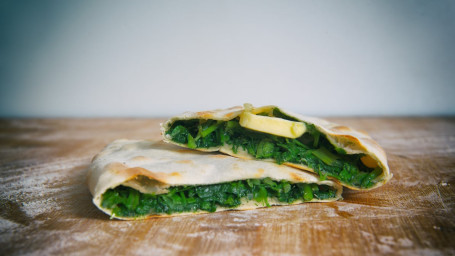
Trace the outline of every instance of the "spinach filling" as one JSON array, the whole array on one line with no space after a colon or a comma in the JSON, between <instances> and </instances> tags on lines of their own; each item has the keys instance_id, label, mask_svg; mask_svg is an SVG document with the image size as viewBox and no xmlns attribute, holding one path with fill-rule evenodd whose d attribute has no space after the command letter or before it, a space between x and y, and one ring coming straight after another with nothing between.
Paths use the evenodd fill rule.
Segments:
<instances>
[{"instance_id":1,"label":"spinach filling","mask_svg":"<svg viewBox=\"0 0 455 256\"><path fill-rule=\"evenodd\" d=\"M166 134L170 135L171 139L175 142L182 144L186 144L190 148L206 148L222 146L226 144L230 145L234 153L237 153L239 148L244 150L254 157L258 159L272 158L279 164L287 162L306 165L314 170L319 175L321 180L332 177L352 186L362 188L369 188L378 182L378 177L383 171L379 168L370 168L364 165L360 159L364 154L356 154L348 155L343 149L334 147L327 139L325 135L321 133L311 124L306 124L307 131L300 137L296 139L291 139L254 131L240 126L238 118L228 121L204 120L195 119L191 120L181 120L174 122ZM282 118L293 121L298 121L289 117L275 109L273 112L273 116Z\"/></svg>"},{"instance_id":2,"label":"spinach filling","mask_svg":"<svg viewBox=\"0 0 455 256\"><path fill-rule=\"evenodd\" d=\"M252 179L229 182L211 185L185 186L180 186L170 187L168 193L156 195L142 193L130 187L122 186L107 190L102 196L102 207L112 210L113 216L126 217L139 217L154 214L166 213L167 214L200 211L215 212L217 207L234 208L238 207L241 203L242 199L254 200L263 206L270 206L267 198L275 198L281 202L290 204L298 200L307 201L314 199L331 199L336 197L336 190L327 185L308 184L298 183L291 183L285 180L275 181L269 178L263 179Z\"/></svg>"}]
</instances>

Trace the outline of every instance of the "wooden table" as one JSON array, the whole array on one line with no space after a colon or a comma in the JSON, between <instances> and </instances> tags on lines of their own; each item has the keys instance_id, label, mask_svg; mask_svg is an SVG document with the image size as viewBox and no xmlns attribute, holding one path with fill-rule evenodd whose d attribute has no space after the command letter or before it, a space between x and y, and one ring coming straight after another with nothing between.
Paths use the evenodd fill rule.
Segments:
<instances>
[{"instance_id":1,"label":"wooden table","mask_svg":"<svg viewBox=\"0 0 455 256\"><path fill-rule=\"evenodd\" d=\"M142 255L194 254L217 255L269 255L273 254L342 255L388 254L407 255L455 255L455 118L329 118L333 121L367 131L385 148L394 177L388 184L370 192L360 192L345 190L343 201L332 203L316 203L292 206L275 207L241 212L237 211L168 218L159 218L142 221L122 221L112 220L93 205L86 183L87 168L93 156L112 140L120 138L135 138L160 139L158 119L16 119L0 120L0 254L59 254L108 255L119 254Z\"/></svg>"}]
</instances>

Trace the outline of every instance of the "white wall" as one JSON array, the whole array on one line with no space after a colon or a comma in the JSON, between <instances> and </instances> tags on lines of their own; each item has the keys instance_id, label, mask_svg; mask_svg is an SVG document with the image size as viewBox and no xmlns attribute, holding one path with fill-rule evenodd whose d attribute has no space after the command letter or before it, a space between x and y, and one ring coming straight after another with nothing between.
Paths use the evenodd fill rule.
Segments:
<instances>
[{"instance_id":1,"label":"white wall","mask_svg":"<svg viewBox=\"0 0 455 256\"><path fill-rule=\"evenodd\" d=\"M174 115L187 110L204 110L231 106L250 102L256 105L275 104L294 111L314 115L455 115L455 1L242 1L88 1L3 1L0 5L1 40L0 47L0 116L142 116L146 117Z\"/></svg>"}]
</instances>

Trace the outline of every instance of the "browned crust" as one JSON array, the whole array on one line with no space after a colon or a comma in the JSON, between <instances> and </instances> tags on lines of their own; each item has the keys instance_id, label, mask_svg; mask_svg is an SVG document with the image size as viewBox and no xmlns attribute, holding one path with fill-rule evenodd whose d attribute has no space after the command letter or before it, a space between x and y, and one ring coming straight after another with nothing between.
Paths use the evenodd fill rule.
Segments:
<instances>
[{"instance_id":1,"label":"browned crust","mask_svg":"<svg viewBox=\"0 0 455 256\"><path fill-rule=\"evenodd\" d=\"M291 173L292 178L298 181L303 181L303 179L299 176L293 173Z\"/></svg>"}]
</instances>

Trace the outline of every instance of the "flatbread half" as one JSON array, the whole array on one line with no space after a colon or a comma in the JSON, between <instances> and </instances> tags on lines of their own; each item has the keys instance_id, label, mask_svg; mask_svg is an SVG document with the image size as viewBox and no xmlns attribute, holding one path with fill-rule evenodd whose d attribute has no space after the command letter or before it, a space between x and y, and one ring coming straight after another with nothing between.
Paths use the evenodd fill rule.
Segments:
<instances>
[{"instance_id":1,"label":"flatbread half","mask_svg":"<svg viewBox=\"0 0 455 256\"><path fill-rule=\"evenodd\" d=\"M254 209L266 206L295 204L305 202L323 202L341 200L342 186L329 180L322 181L315 175L297 170L288 166L267 162L241 159L218 153L207 153L185 149L167 143L141 140L121 140L114 141L108 145L98 154L94 158L90 166L88 176L88 183L90 191L93 196L93 202L99 209L115 218L122 219L140 219L158 216L163 217L185 214L203 213L213 211L242 210ZM166 196L175 188L191 188L197 186L201 188L218 184L227 184L234 182L247 184L246 180L253 181L265 181L271 184L288 184L288 190L293 186L304 186L309 183L314 187L329 189L332 193L330 198L318 198L316 191L310 200L299 199L290 203L281 201L276 198L268 197L267 203L259 202L252 198L242 198L241 204L234 207L225 207L216 204L216 210L212 207L210 211L193 208L189 211L167 212L154 212L152 208L148 213L135 214L133 209L126 216L116 215L113 207L105 207L103 200L107 192L120 187L129 190L133 189L143 195L148 195L148 199ZM188 191L184 191L179 200L190 201ZM126 200L134 202L129 196ZM228 189L226 195L230 196Z\"/></svg>"},{"instance_id":2,"label":"flatbread half","mask_svg":"<svg viewBox=\"0 0 455 256\"><path fill-rule=\"evenodd\" d=\"M282 164L290 166L306 171L316 173L323 178L329 178L351 189L360 190L369 190L381 186L391 179L392 175L388 167L386 154L379 144L366 133L318 118L305 116L285 110L276 106L271 105L257 108L237 106L231 108L197 112L188 112L171 118L161 125L161 129L164 141L189 148L189 141L176 141L172 136L172 130L178 124L186 124L198 119L200 123L211 122L225 129L219 132L227 134L231 121L242 123L242 117L247 111L255 116L268 116L275 122L264 122L264 129L279 130L281 123L275 119L282 119L293 124L304 124L305 133L299 138L293 139L285 138L288 143L298 144L310 132L321 141L326 140L325 146L317 145L316 141L312 142L307 146L309 151L302 149L303 154L308 153L312 158L317 155L321 159L299 159L291 161L283 160ZM227 141L218 145L205 147L190 147L202 151L210 152L217 151L241 158L248 159L260 159L266 161L279 162L271 157L258 157L258 145L253 146L251 151L246 145L235 147ZM283 145L284 137L276 136L271 139L265 139L275 144L275 149L283 150L274 140L278 137ZM193 129L192 137L202 137ZM326 170L339 168L331 173ZM267 132L259 131L258 133L267 134ZM191 127L187 127L190 132Z\"/></svg>"}]
</instances>

